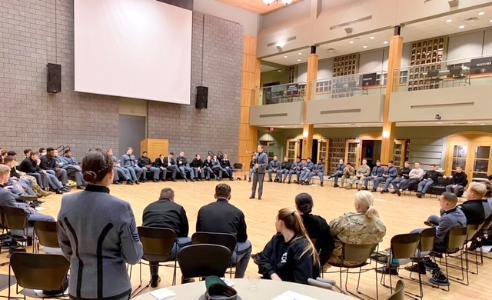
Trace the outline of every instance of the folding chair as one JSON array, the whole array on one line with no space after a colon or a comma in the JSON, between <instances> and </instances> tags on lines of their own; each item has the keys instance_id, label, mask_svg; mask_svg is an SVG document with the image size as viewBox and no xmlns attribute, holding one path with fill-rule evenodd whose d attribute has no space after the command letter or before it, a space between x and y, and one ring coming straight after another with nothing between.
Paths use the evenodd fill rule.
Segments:
<instances>
[{"instance_id":1,"label":"folding chair","mask_svg":"<svg viewBox=\"0 0 492 300\"><path fill-rule=\"evenodd\" d=\"M182 248L178 255L178 260L181 271L184 278L205 277L214 275L222 278L230 264L231 253L229 249L221 245L203 244L196 244Z\"/></svg>"},{"instance_id":2,"label":"folding chair","mask_svg":"<svg viewBox=\"0 0 492 300\"><path fill-rule=\"evenodd\" d=\"M39 253L40 245L44 247L55 248L60 248L57 235L57 222L53 221L37 221L34 223L33 240L33 253Z\"/></svg>"},{"instance_id":3,"label":"folding chair","mask_svg":"<svg viewBox=\"0 0 492 300\"><path fill-rule=\"evenodd\" d=\"M393 292L391 296L387 299L390 300L404 300L405 296L404 286L404 282L402 280L398 280L398 281L395 288L395 292Z\"/></svg>"},{"instance_id":4,"label":"folding chair","mask_svg":"<svg viewBox=\"0 0 492 300\"><path fill-rule=\"evenodd\" d=\"M224 246L230 250L231 254L231 261L229 270L229 274L232 279L233 272L232 267L235 267L237 263L237 257L235 257L235 252L237 245L236 237L234 235L225 233L201 232L196 232L191 236L192 244L213 244L220 245Z\"/></svg>"},{"instance_id":5,"label":"folding chair","mask_svg":"<svg viewBox=\"0 0 492 300\"><path fill-rule=\"evenodd\" d=\"M424 258L429 255L423 255L423 253L429 253L433 250L434 246L434 242L436 233L436 228L432 226L431 228L427 228L420 232L420 239L418 249L418 253L417 257L412 258L417 264L423 262ZM419 289L419 295L413 295L418 297L423 298L423 283L421 275L419 271L418 275ZM410 279L413 280L412 276L412 272L410 272Z\"/></svg>"}]
</instances>

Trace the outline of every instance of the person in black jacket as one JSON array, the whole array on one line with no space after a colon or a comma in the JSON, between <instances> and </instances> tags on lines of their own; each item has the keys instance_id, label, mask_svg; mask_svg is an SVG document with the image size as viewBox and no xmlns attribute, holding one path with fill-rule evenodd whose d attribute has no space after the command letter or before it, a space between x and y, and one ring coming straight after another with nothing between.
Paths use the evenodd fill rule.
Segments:
<instances>
[{"instance_id":1,"label":"person in black jacket","mask_svg":"<svg viewBox=\"0 0 492 300\"><path fill-rule=\"evenodd\" d=\"M486 185L482 183L472 182L469 186L465 193L467 200L460 205L459 206L464 213L467 219L467 224L480 225L485 219L485 215L484 204L488 201L485 199L483 199L487 191Z\"/></svg>"},{"instance_id":2,"label":"person in black jacket","mask_svg":"<svg viewBox=\"0 0 492 300\"><path fill-rule=\"evenodd\" d=\"M225 184L218 184L215 189L215 196L216 202L211 203L200 208L197 218L196 231L208 232L225 233L231 234L235 236L237 241L237 245L232 257L232 261L236 264L235 278L243 278L251 255L252 247L251 242L247 238L247 228L244 215L242 211L229 203L231 196L231 189L229 185Z\"/></svg>"},{"instance_id":3,"label":"person in black jacket","mask_svg":"<svg viewBox=\"0 0 492 300\"><path fill-rule=\"evenodd\" d=\"M25 158L21 163L18 168L21 171L26 173L31 176L35 177L41 187L46 190L51 186L53 186L52 183L57 178L53 174L49 174L44 170L41 169L39 165L40 164L40 160L37 152L29 152L29 158ZM62 191L58 189L57 193L62 193Z\"/></svg>"},{"instance_id":4,"label":"person in black jacket","mask_svg":"<svg viewBox=\"0 0 492 300\"><path fill-rule=\"evenodd\" d=\"M177 240L173 249L173 258L176 256L180 249L192 243L191 240L188 236L189 230L189 225L185 209L180 205L174 202L174 191L169 188L163 188L160 194L159 200L150 204L144 209L143 216L143 226L148 227L172 229L176 234ZM157 262L150 262L151 282L151 287L156 288L160 280L158 273L159 265Z\"/></svg>"},{"instance_id":5,"label":"person in black jacket","mask_svg":"<svg viewBox=\"0 0 492 300\"><path fill-rule=\"evenodd\" d=\"M141 156L138 161L138 165L143 171L143 176L142 174L143 181L147 180L147 172L149 172L154 175L153 176L153 182L157 182L159 181L160 173L160 169L152 165L152 163L146 151L143 151Z\"/></svg>"},{"instance_id":6,"label":"person in black jacket","mask_svg":"<svg viewBox=\"0 0 492 300\"><path fill-rule=\"evenodd\" d=\"M56 176L57 180L62 184L62 190L67 192L70 190L67 186L68 180L68 176L66 170L58 166L54 148L47 148L47 154L41 157L40 162L40 168ZM60 185L53 179L52 179L58 187Z\"/></svg>"},{"instance_id":7,"label":"person in black jacket","mask_svg":"<svg viewBox=\"0 0 492 300\"><path fill-rule=\"evenodd\" d=\"M166 180L167 174L167 169L165 165L165 159L163 154L159 154L159 157L155 159L153 166L159 169L160 170L161 178L164 182Z\"/></svg>"},{"instance_id":8,"label":"person in black jacket","mask_svg":"<svg viewBox=\"0 0 492 300\"><path fill-rule=\"evenodd\" d=\"M203 164L203 170L206 180L210 180L211 175L212 176L215 178L216 178L216 176L212 169L213 161L211 156L209 154Z\"/></svg>"},{"instance_id":9,"label":"person in black jacket","mask_svg":"<svg viewBox=\"0 0 492 300\"><path fill-rule=\"evenodd\" d=\"M194 181L194 172L192 168L188 165L188 162L185 156L183 155L185 154L184 152L180 152L178 157L177 157L176 161L178 168L178 170L185 181L186 183L187 181L186 173L189 173L189 177L192 182Z\"/></svg>"},{"instance_id":10,"label":"person in black jacket","mask_svg":"<svg viewBox=\"0 0 492 300\"><path fill-rule=\"evenodd\" d=\"M410 165L411 164L407 161L404 162L404 167L399 169L398 176L398 177L394 179L391 183L391 184L393 188L392 194L397 193L400 197L401 193L400 190L400 186L403 181L408 181L409 179L409 174L411 170Z\"/></svg>"},{"instance_id":11,"label":"person in black jacket","mask_svg":"<svg viewBox=\"0 0 492 300\"><path fill-rule=\"evenodd\" d=\"M432 165L430 170L427 171L424 176L422 180L422 181L419 182L416 195L419 199L425 196L425 194L430 187L438 183L438 178L442 176L442 173L439 172L436 165Z\"/></svg>"},{"instance_id":12,"label":"person in black jacket","mask_svg":"<svg viewBox=\"0 0 492 300\"><path fill-rule=\"evenodd\" d=\"M308 237L299 214L293 210L285 208L280 210L277 217L276 226L277 233L264 248L263 251L254 256L255 263L258 264L259 272L263 277L268 279L293 282L303 284L307 284L309 278L318 278L320 268L318 255L312 242Z\"/></svg>"},{"instance_id":13,"label":"person in black jacket","mask_svg":"<svg viewBox=\"0 0 492 300\"><path fill-rule=\"evenodd\" d=\"M164 163L163 163L166 168L168 172L171 172L171 177L172 181L176 181L176 176L178 169L176 164L176 160L174 158L174 153L172 152L170 152L168 156L164 158Z\"/></svg>"},{"instance_id":14,"label":"person in black jacket","mask_svg":"<svg viewBox=\"0 0 492 300\"><path fill-rule=\"evenodd\" d=\"M204 171L203 166L204 168L204 163L199 154L196 154L195 157L190 164L190 167L193 168L196 181L197 180L203 180L204 178Z\"/></svg>"},{"instance_id":15,"label":"person in black jacket","mask_svg":"<svg viewBox=\"0 0 492 300\"><path fill-rule=\"evenodd\" d=\"M228 176L231 181L234 180L234 170L228 158L227 154L224 153L223 157L220 161L221 166L225 171L226 176Z\"/></svg>"},{"instance_id":16,"label":"person in black jacket","mask_svg":"<svg viewBox=\"0 0 492 300\"><path fill-rule=\"evenodd\" d=\"M464 189L468 183L467 177L466 173L464 173L461 167L457 167L456 170L451 179L451 184L447 185L446 188L446 192L453 192L455 195L460 196L463 194Z\"/></svg>"},{"instance_id":17,"label":"person in black jacket","mask_svg":"<svg viewBox=\"0 0 492 300\"><path fill-rule=\"evenodd\" d=\"M309 237L313 243L319 255L320 263L321 267L327 262L334 248L334 241L330 232L330 228L325 219L319 216L311 214L313 206L313 200L310 194L302 193L296 196L295 200L297 211L301 215L303 223Z\"/></svg>"}]
</instances>

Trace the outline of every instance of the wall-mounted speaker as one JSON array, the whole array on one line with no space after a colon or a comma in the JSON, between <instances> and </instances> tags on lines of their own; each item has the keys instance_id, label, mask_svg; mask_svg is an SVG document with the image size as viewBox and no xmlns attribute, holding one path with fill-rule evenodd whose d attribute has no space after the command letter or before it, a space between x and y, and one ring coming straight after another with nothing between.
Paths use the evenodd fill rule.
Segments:
<instances>
[{"instance_id":1,"label":"wall-mounted speaker","mask_svg":"<svg viewBox=\"0 0 492 300\"><path fill-rule=\"evenodd\" d=\"M208 87L202 86L197 86L196 101L196 108L199 109L207 109L208 103Z\"/></svg>"},{"instance_id":2,"label":"wall-mounted speaker","mask_svg":"<svg viewBox=\"0 0 492 300\"><path fill-rule=\"evenodd\" d=\"M60 64L56 64L48 63L47 66L47 92L50 93L57 93L61 92L61 66Z\"/></svg>"}]
</instances>

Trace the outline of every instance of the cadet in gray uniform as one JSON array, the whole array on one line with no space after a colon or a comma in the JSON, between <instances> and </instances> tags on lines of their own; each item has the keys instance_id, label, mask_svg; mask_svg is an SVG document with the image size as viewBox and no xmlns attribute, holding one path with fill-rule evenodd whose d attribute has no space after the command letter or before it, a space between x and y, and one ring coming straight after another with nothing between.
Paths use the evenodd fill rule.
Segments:
<instances>
[{"instance_id":1,"label":"cadet in gray uniform","mask_svg":"<svg viewBox=\"0 0 492 300\"><path fill-rule=\"evenodd\" d=\"M280 170L280 163L278 160L277 156L274 156L272 161L269 162L268 167L269 182L272 182L272 175L273 173L276 174L275 182L276 180L277 182L279 177L278 174Z\"/></svg>"},{"instance_id":2,"label":"cadet in gray uniform","mask_svg":"<svg viewBox=\"0 0 492 300\"><path fill-rule=\"evenodd\" d=\"M263 191L263 186L264 178L266 170L268 163L268 157L266 153L264 153L264 149L262 145L258 145L257 149L256 162L254 166L253 179L252 187L252 191L250 199L255 199L256 189L258 185L258 200L261 200L262 195Z\"/></svg>"},{"instance_id":3,"label":"cadet in gray uniform","mask_svg":"<svg viewBox=\"0 0 492 300\"><path fill-rule=\"evenodd\" d=\"M133 154L133 148L129 147L126 154L122 155L121 162L122 163L122 167L129 171L132 181L138 184L142 178L143 172L142 168L138 167L138 162L136 158Z\"/></svg>"},{"instance_id":4,"label":"cadet in gray uniform","mask_svg":"<svg viewBox=\"0 0 492 300\"><path fill-rule=\"evenodd\" d=\"M63 197L58 219L58 238L63 254L70 261L69 298L84 299L129 299L131 291L131 283L126 268L126 264L136 264L143 255L143 249L138 234L132 209L128 203L110 195L108 187L113 182L113 168L112 159L108 154L96 151L92 151L84 158L82 164L83 175L88 184L84 191Z\"/></svg>"}]
</instances>

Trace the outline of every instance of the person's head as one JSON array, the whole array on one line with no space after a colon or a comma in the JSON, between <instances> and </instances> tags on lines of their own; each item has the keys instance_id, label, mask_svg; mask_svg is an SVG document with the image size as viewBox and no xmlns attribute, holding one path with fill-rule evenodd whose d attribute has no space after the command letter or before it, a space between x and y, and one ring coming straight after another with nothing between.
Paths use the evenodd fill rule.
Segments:
<instances>
[{"instance_id":1,"label":"person's head","mask_svg":"<svg viewBox=\"0 0 492 300\"><path fill-rule=\"evenodd\" d=\"M313 204L313 200L310 194L306 193L299 193L295 198L295 202L297 210L298 211L300 215L308 215L312 212Z\"/></svg>"},{"instance_id":2,"label":"person's head","mask_svg":"<svg viewBox=\"0 0 492 300\"><path fill-rule=\"evenodd\" d=\"M213 158L215 160L217 160L218 159L216 155L214 155Z\"/></svg>"},{"instance_id":3,"label":"person's head","mask_svg":"<svg viewBox=\"0 0 492 300\"><path fill-rule=\"evenodd\" d=\"M455 171L457 173L462 173L463 171L464 170L460 167L457 167Z\"/></svg>"},{"instance_id":4,"label":"person's head","mask_svg":"<svg viewBox=\"0 0 492 300\"><path fill-rule=\"evenodd\" d=\"M93 150L100 152L103 152L103 149L98 147ZM90 151L89 150L89 152L90 152Z\"/></svg>"},{"instance_id":5,"label":"person's head","mask_svg":"<svg viewBox=\"0 0 492 300\"><path fill-rule=\"evenodd\" d=\"M485 184L477 182L473 182L471 183L470 183L466 192L466 196L467 200L480 200L484 197L487 192L487 188Z\"/></svg>"},{"instance_id":6,"label":"person's head","mask_svg":"<svg viewBox=\"0 0 492 300\"><path fill-rule=\"evenodd\" d=\"M53 157L58 157L59 155L58 151L59 150L55 149L53 151Z\"/></svg>"},{"instance_id":7,"label":"person's head","mask_svg":"<svg viewBox=\"0 0 492 300\"><path fill-rule=\"evenodd\" d=\"M17 154L15 151L8 151L7 154L7 156L11 156L15 158Z\"/></svg>"},{"instance_id":8,"label":"person's head","mask_svg":"<svg viewBox=\"0 0 492 300\"><path fill-rule=\"evenodd\" d=\"M223 199L230 200L231 196L231 188L228 184L222 183L220 184L218 184L215 189L215 196L214 194L215 199Z\"/></svg>"},{"instance_id":9,"label":"person's head","mask_svg":"<svg viewBox=\"0 0 492 300\"><path fill-rule=\"evenodd\" d=\"M170 158L173 158L174 154L173 152L170 152L169 155Z\"/></svg>"},{"instance_id":10,"label":"person's head","mask_svg":"<svg viewBox=\"0 0 492 300\"><path fill-rule=\"evenodd\" d=\"M284 162L288 162L288 160L289 160L287 156L284 157Z\"/></svg>"},{"instance_id":11,"label":"person's head","mask_svg":"<svg viewBox=\"0 0 492 300\"><path fill-rule=\"evenodd\" d=\"M46 148L42 148L44 147L40 148L39 149L38 151L40 156L46 155L47 151Z\"/></svg>"},{"instance_id":12,"label":"person's head","mask_svg":"<svg viewBox=\"0 0 492 300\"><path fill-rule=\"evenodd\" d=\"M381 162L378 160L377 159L376 164L377 166L381 166Z\"/></svg>"},{"instance_id":13,"label":"person's head","mask_svg":"<svg viewBox=\"0 0 492 300\"><path fill-rule=\"evenodd\" d=\"M388 167L393 167L394 164L392 160L391 159L388 163Z\"/></svg>"},{"instance_id":14,"label":"person's head","mask_svg":"<svg viewBox=\"0 0 492 300\"><path fill-rule=\"evenodd\" d=\"M343 158L342 160L341 158L339 161L339 164L343 164L344 162Z\"/></svg>"},{"instance_id":15,"label":"person's head","mask_svg":"<svg viewBox=\"0 0 492 300\"><path fill-rule=\"evenodd\" d=\"M273 158L273 160L277 161L278 159L279 158L275 155Z\"/></svg>"},{"instance_id":16,"label":"person's head","mask_svg":"<svg viewBox=\"0 0 492 300\"><path fill-rule=\"evenodd\" d=\"M112 148L110 148L107 150L107 154L110 156L113 156L113 152Z\"/></svg>"},{"instance_id":17,"label":"person's head","mask_svg":"<svg viewBox=\"0 0 492 300\"><path fill-rule=\"evenodd\" d=\"M128 147L127 150L127 155L132 155L133 153L133 148L132 147Z\"/></svg>"},{"instance_id":18,"label":"person's head","mask_svg":"<svg viewBox=\"0 0 492 300\"><path fill-rule=\"evenodd\" d=\"M311 162L311 158L309 156L307 159L308 164L309 163Z\"/></svg>"},{"instance_id":19,"label":"person's head","mask_svg":"<svg viewBox=\"0 0 492 300\"><path fill-rule=\"evenodd\" d=\"M29 157L31 152L32 152L32 149L27 148L29 149L24 149L24 153L25 157Z\"/></svg>"},{"instance_id":20,"label":"person's head","mask_svg":"<svg viewBox=\"0 0 492 300\"><path fill-rule=\"evenodd\" d=\"M3 164L9 166L7 167L14 168L16 166L16 162L14 157L12 156L6 156L3 161Z\"/></svg>"},{"instance_id":21,"label":"person's head","mask_svg":"<svg viewBox=\"0 0 492 300\"><path fill-rule=\"evenodd\" d=\"M179 154L180 157L184 157L185 154L182 150Z\"/></svg>"},{"instance_id":22,"label":"person's head","mask_svg":"<svg viewBox=\"0 0 492 300\"><path fill-rule=\"evenodd\" d=\"M365 214L368 218L375 218L379 217L379 215L377 211L373 206L374 202L374 197L372 193L368 191L360 191L355 194L355 199L354 203L356 212L359 213Z\"/></svg>"},{"instance_id":23,"label":"person's head","mask_svg":"<svg viewBox=\"0 0 492 300\"><path fill-rule=\"evenodd\" d=\"M37 152L32 152L31 151L30 156L29 158L33 161L35 161L39 159L39 153Z\"/></svg>"},{"instance_id":24,"label":"person's head","mask_svg":"<svg viewBox=\"0 0 492 300\"><path fill-rule=\"evenodd\" d=\"M3 184L7 183L10 177L10 172L11 168L9 166L2 164L0 164L0 184L4 185Z\"/></svg>"},{"instance_id":25,"label":"person's head","mask_svg":"<svg viewBox=\"0 0 492 300\"><path fill-rule=\"evenodd\" d=\"M298 162L302 161L301 160L301 157L297 157L296 160Z\"/></svg>"},{"instance_id":26,"label":"person's head","mask_svg":"<svg viewBox=\"0 0 492 300\"><path fill-rule=\"evenodd\" d=\"M159 201L160 200L168 200L172 202L174 202L174 197L175 195L173 189L169 188L163 188L160 193Z\"/></svg>"},{"instance_id":27,"label":"person's head","mask_svg":"<svg viewBox=\"0 0 492 300\"><path fill-rule=\"evenodd\" d=\"M367 160L365 159L363 159L362 162L363 165L367 165Z\"/></svg>"},{"instance_id":28,"label":"person's head","mask_svg":"<svg viewBox=\"0 0 492 300\"><path fill-rule=\"evenodd\" d=\"M70 157L68 158L72 157L72 151L69 149L68 149L64 151L64 156L66 157Z\"/></svg>"},{"instance_id":29,"label":"person's head","mask_svg":"<svg viewBox=\"0 0 492 300\"><path fill-rule=\"evenodd\" d=\"M278 232L285 236L288 232L294 235L294 239L304 238L308 241L307 246L303 250L300 256L304 256L306 254L310 254L313 258L313 262L319 264L319 258L314 246L309 238L305 228L301 217L298 212L292 209L288 208L284 208L279 210L276 221L275 225L277 232Z\"/></svg>"},{"instance_id":30,"label":"person's head","mask_svg":"<svg viewBox=\"0 0 492 300\"><path fill-rule=\"evenodd\" d=\"M148 154L147 151L143 151L142 153L142 157L147 157Z\"/></svg>"},{"instance_id":31,"label":"person's head","mask_svg":"<svg viewBox=\"0 0 492 300\"><path fill-rule=\"evenodd\" d=\"M48 147L46 150L46 155L49 157L54 157L55 149L51 147ZM41 154L41 151L40 152Z\"/></svg>"},{"instance_id":32,"label":"person's head","mask_svg":"<svg viewBox=\"0 0 492 300\"><path fill-rule=\"evenodd\" d=\"M416 162L414 165L415 169L420 169L421 167L420 163Z\"/></svg>"},{"instance_id":33,"label":"person's head","mask_svg":"<svg viewBox=\"0 0 492 300\"><path fill-rule=\"evenodd\" d=\"M409 161L405 161L404 164L405 167L408 168L410 167L410 165Z\"/></svg>"},{"instance_id":34,"label":"person's head","mask_svg":"<svg viewBox=\"0 0 492 300\"><path fill-rule=\"evenodd\" d=\"M202 157L198 154L196 154L195 158L198 160L202 159L200 158Z\"/></svg>"},{"instance_id":35,"label":"person's head","mask_svg":"<svg viewBox=\"0 0 492 300\"><path fill-rule=\"evenodd\" d=\"M458 201L458 197L453 193L448 192L444 192L440 197L440 207L442 210L447 211L456 207Z\"/></svg>"},{"instance_id":36,"label":"person's head","mask_svg":"<svg viewBox=\"0 0 492 300\"><path fill-rule=\"evenodd\" d=\"M437 170L437 166L435 165L431 165L430 168L430 170L434 171Z\"/></svg>"},{"instance_id":37,"label":"person's head","mask_svg":"<svg viewBox=\"0 0 492 300\"><path fill-rule=\"evenodd\" d=\"M223 159L226 160L228 160L228 158L227 154L224 153L223 155Z\"/></svg>"},{"instance_id":38,"label":"person's head","mask_svg":"<svg viewBox=\"0 0 492 300\"><path fill-rule=\"evenodd\" d=\"M85 156L82 161L82 171L84 180L89 183L98 185L109 186L113 181L113 162L111 157L106 153L101 152L97 151L92 151Z\"/></svg>"},{"instance_id":39,"label":"person's head","mask_svg":"<svg viewBox=\"0 0 492 300\"><path fill-rule=\"evenodd\" d=\"M208 159L210 161L212 158L209 154L207 157L207 161Z\"/></svg>"},{"instance_id":40,"label":"person's head","mask_svg":"<svg viewBox=\"0 0 492 300\"><path fill-rule=\"evenodd\" d=\"M352 167L352 165L349 161L346 165L346 166L351 167Z\"/></svg>"},{"instance_id":41,"label":"person's head","mask_svg":"<svg viewBox=\"0 0 492 300\"><path fill-rule=\"evenodd\" d=\"M257 147L257 151L258 153L262 153L264 149L264 146L262 145L258 145Z\"/></svg>"}]
</instances>

